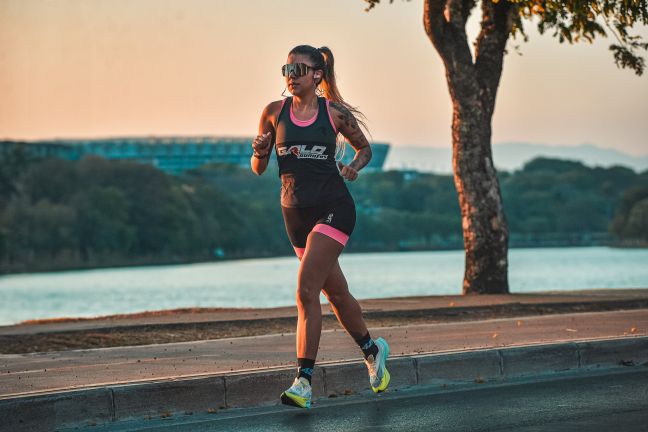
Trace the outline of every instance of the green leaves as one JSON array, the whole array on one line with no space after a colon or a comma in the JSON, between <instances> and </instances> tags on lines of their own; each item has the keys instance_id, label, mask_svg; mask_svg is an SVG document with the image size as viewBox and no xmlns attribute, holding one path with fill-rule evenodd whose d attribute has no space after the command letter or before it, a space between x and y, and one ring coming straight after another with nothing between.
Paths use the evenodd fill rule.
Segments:
<instances>
[{"instance_id":1,"label":"green leaves","mask_svg":"<svg viewBox=\"0 0 648 432\"><path fill-rule=\"evenodd\" d=\"M642 75L644 68L644 61L639 51L648 49L648 44L642 42L640 37L630 35L628 31L637 23L648 24L648 8L645 0L606 1L594 0L584 1L580 0L542 1L543 6L534 9L533 4L538 5L538 0L519 2L521 17L530 18L534 15L540 18L538 29L540 33L552 28L555 30L553 36L558 36L559 42L567 41L570 43L579 42L582 38L591 44L597 36L606 37L611 34L619 43L610 46L610 50L614 53L615 62L619 68L630 68L638 75Z\"/></svg>"},{"instance_id":2,"label":"green leaves","mask_svg":"<svg viewBox=\"0 0 648 432\"><path fill-rule=\"evenodd\" d=\"M510 32L514 38L518 32L522 33L525 43L528 39L523 28L523 21L538 20L538 30L541 35L549 30L553 30L552 36L558 38L559 43L569 42L570 44L585 41L592 44L597 37L613 37L618 42L609 46L613 53L615 64L620 68L629 68L638 75L642 75L645 66L642 51L648 50L648 44L643 42L640 36L633 36L629 32L635 24L648 25L648 0L489 0L494 4L507 1L517 6L519 15ZM461 1L464 7L467 3L460 0L427 0L432 4L450 4ZM368 3L367 12L379 4L381 0L364 0Z\"/></svg>"},{"instance_id":3,"label":"green leaves","mask_svg":"<svg viewBox=\"0 0 648 432\"><path fill-rule=\"evenodd\" d=\"M632 43L630 49L624 46L613 44L609 48L614 54L615 64L620 68L632 68L638 75L642 75L645 67L645 62L643 58L635 55L635 50L640 48L644 50L648 49L648 43Z\"/></svg>"},{"instance_id":4,"label":"green leaves","mask_svg":"<svg viewBox=\"0 0 648 432\"><path fill-rule=\"evenodd\" d=\"M648 187L644 186L637 186L630 189L626 190L621 199L613 221L610 226L610 231L622 239L639 240L646 242L648 241Z\"/></svg>"},{"instance_id":5,"label":"green leaves","mask_svg":"<svg viewBox=\"0 0 648 432\"><path fill-rule=\"evenodd\" d=\"M286 238L279 202L279 181L274 171L258 178L246 168L229 165L207 165L176 177L168 176L153 167L132 162L88 158L79 162L47 161L36 163L15 180L21 195L14 195L0 212L0 271L34 270L70 267L214 259L215 250L221 250L227 258L292 254L292 250ZM590 168L577 161L536 158L514 173L497 172L511 234L525 237L563 239L573 234L604 233L620 200L619 212L611 231L632 238L648 238L645 215L647 210L648 190L645 186L648 173L638 174L625 167ZM364 172L361 181L350 183L349 187L355 199L358 217L349 250L396 250L463 246L462 229L456 189L452 176L400 171Z\"/></svg>"}]
</instances>

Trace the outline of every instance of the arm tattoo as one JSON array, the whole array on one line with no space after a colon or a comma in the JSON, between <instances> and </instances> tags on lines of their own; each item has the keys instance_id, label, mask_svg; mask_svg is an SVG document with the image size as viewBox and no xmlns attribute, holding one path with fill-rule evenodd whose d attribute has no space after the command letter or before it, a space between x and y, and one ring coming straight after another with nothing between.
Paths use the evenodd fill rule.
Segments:
<instances>
[{"instance_id":1,"label":"arm tattoo","mask_svg":"<svg viewBox=\"0 0 648 432\"><path fill-rule=\"evenodd\" d=\"M358 171L370 162L372 155L371 148L354 115L344 105L331 101L330 105L338 112L336 116L342 122L338 130L343 136L347 138L352 147L357 151L353 161L348 165Z\"/></svg>"}]
</instances>

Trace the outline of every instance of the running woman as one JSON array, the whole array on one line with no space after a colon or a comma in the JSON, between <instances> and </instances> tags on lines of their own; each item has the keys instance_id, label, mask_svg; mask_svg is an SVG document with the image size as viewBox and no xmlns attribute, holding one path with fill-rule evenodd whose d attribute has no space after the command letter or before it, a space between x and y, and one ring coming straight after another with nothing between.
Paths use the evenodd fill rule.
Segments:
<instances>
[{"instance_id":1,"label":"running woman","mask_svg":"<svg viewBox=\"0 0 648 432\"><path fill-rule=\"evenodd\" d=\"M370 386L376 393L385 391L391 379L385 365L390 349L383 338L372 339L364 322L360 305L349 292L347 282L338 263L338 258L355 226L355 203L344 182L357 180L358 172L371 160L372 152L369 144L359 125L366 125L355 116L363 117L361 113L343 100L336 85L333 56L330 49L301 45L290 50L286 63L281 69L291 96L268 104L262 113L257 136L252 143L251 169L259 176L266 170L271 150L275 147L282 185L281 204L287 235L300 261L296 298L298 313L296 344L298 370L292 386L281 394L281 401L286 404L310 409L312 392L311 388L313 372L321 335L321 319L320 292L324 292L338 320L362 350L369 373ZM335 160L338 132L344 136L356 152L353 161L347 165Z\"/></svg>"}]
</instances>

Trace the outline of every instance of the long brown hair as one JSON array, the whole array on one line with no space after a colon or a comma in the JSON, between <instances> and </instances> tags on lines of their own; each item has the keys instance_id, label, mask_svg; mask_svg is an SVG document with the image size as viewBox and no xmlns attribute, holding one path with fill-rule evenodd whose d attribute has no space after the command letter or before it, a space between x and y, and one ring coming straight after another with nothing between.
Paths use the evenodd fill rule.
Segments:
<instances>
[{"instance_id":1,"label":"long brown hair","mask_svg":"<svg viewBox=\"0 0 648 432\"><path fill-rule=\"evenodd\" d=\"M317 84L326 98L336 103L341 105L351 112L361 126L369 133L368 127L365 122L366 117L362 112L345 101L342 97L337 86L334 68L334 58L331 50L327 47L316 48L309 45L300 45L293 48L289 54L307 55L313 63L313 68L323 70L323 79Z\"/></svg>"}]
</instances>

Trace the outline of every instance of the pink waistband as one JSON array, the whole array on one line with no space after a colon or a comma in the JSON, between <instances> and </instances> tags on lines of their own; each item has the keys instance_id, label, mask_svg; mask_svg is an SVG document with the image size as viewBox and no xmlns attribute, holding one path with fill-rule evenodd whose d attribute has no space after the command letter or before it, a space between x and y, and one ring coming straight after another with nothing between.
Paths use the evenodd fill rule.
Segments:
<instances>
[{"instance_id":1,"label":"pink waistband","mask_svg":"<svg viewBox=\"0 0 648 432\"><path fill-rule=\"evenodd\" d=\"M349 236L343 232L329 225L323 224L316 224L312 231L314 232L318 232L327 236L337 241L344 246L345 246L349 238Z\"/></svg>"},{"instance_id":2,"label":"pink waistband","mask_svg":"<svg viewBox=\"0 0 648 432\"><path fill-rule=\"evenodd\" d=\"M293 246L294 249L296 254L299 258L302 258L304 254L305 250L305 248L300 248Z\"/></svg>"}]
</instances>

